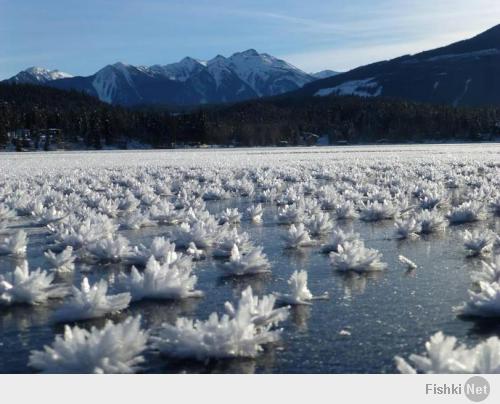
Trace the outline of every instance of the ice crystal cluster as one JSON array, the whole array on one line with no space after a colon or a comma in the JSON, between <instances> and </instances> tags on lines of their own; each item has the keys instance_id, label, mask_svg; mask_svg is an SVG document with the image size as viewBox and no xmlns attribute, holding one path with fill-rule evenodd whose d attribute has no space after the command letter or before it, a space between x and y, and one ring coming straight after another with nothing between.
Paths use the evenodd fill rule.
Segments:
<instances>
[{"instance_id":1,"label":"ice crystal cluster","mask_svg":"<svg viewBox=\"0 0 500 404\"><path fill-rule=\"evenodd\" d=\"M288 308L274 309L275 298L271 295L260 298L253 295L252 289L248 288L244 291L236 308L230 303L226 303L227 314L219 315L215 312L211 314L207 320L195 320L184 318L178 318L175 325L164 324L152 340L153 347L166 355L181 358L190 358L200 360L211 358L232 358L241 357L254 358L263 350L263 346L279 341L281 330L273 327L288 317Z\"/></svg>"},{"instance_id":2,"label":"ice crystal cluster","mask_svg":"<svg viewBox=\"0 0 500 404\"><path fill-rule=\"evenodd\" d=\"M101 330L94 327L88 330L76 326L72 327L65 325L63 336L57 336L51 346L45 346L42 351L32 351L29 360L29 365L46 373L134 373L145 359L141 354L147 347L148 334L140 328L141 317L138 316L134 318L130 317L121 323L115 324L109 320Z\"/></svg>"},{"instance_id":3,"label":"ice crystal cluster","mask_svg":"<svg viewBox=\"0 0 500 404\"><path fill-rule=\"evenodd\" d=\"M434 247L434 240L446 240L461 250L460 259L476 266L462 304L455 308L456 320L500 317L500 267L498 227L491 225L500 212L500 168L493 148L484 154L484 147L449 145L370 148L254 149L84 153L67 158L67 154L2 156L0 163L0 301L7 316L16 317L14 305L25 304L28 310L44 309L55 326L52 346L34 346L29 365L43 372L133 372L148 365L141 356L147 348L154 355L201 359L248 357L253 358L294 329L287 320L289 306L276 308L275 302L313 311L326 306L334 317L338 306L311 302L336 295L325 287L315 296L308 286L344 283L337 290L366 288L369 276L387 277L405 266L414 277L403 278L409 288L422 273L444 270L438 264L412 253L412 246ZM407 372L482 372L498 370L498 340L482 338L475 347L467 348L452 338L437 333L427 344L425 355L412 355L408 361L398 358L398 369ZM138 317L111 324L127 317L129 310L151 316L142 310L147 300L177 300L153 304L185 305L194 302L211 309L203 315L187 310L156 329L153 322L143 321L152 329L142 331ZM219 288L233 288L238 303L226 303L222 314L213 310ZM304 268L308 262L322 263L324 268ZM102 319L91 329L85 320ZM316 282L323 276L330 276L328 282ZM450 286L435 284L431 291ZM63 324L64 335L58 335Z\"/></svg>"},{"instance_id":4,"label":"ice crystal cluster","mask_svg":"<svg viewBox=\"0 0 500 404\"><path fill-rule=\"evenodd\" d=\"M8 305L24 303L33 305L47 302L48 299L64 297L68 292L68 287L63 284L58 284L54 283L54 274L43 271L39 268L33 271L29 270L27 261L26 260L12 272L0 276L0 304Z\"/></svg>"},{"instance_id":5,"label":"ice crystal cluster","mask_svg":"<svg viewBox=\"0 0 500 404\"><path fill-rule=\"evenodd\" d=\"M471 348L458 344L456 338L452 336L446 336L441 331L431 337L429 341L425 343L425 355L412 354L409 358L410 363L397 355L395 359L398 370L402 373L439 373L500 373L500 339L497 337L491 337Z\"/></svg>"}]
</instances>

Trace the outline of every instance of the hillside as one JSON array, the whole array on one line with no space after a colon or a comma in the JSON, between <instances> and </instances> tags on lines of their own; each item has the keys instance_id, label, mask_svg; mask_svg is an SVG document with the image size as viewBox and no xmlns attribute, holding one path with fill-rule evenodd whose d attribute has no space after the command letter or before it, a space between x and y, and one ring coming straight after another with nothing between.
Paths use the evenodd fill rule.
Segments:
<instances>
[{"instance_id":1,"label":"hillside","mask_svg":"<svg viewBox=\"0 0 500 404\"><path fill-rule=\"evenodd\" d=\"M456 106L500 105L500 24L474 37L446 46L412 55L407 55L394 59L371 64L321 80L306 84L304 88L294 93L297 96L356 95L366 97L382 96L399 98L432 103L441 103Z\"/></svg>"}]
</instances>

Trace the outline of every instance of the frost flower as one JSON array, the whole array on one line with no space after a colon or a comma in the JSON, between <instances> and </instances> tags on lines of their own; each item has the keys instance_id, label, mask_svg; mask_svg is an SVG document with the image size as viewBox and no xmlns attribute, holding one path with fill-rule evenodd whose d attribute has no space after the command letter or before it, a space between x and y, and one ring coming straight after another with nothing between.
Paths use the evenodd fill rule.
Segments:
<instances>
[{"instance_id":1,"label":"frost flower","mask_svg":"<svg viewBox=\"0 0 500 404\"><path fill-rule=\"evenodd\" d=\"M250 220L254 223L260 223L262 222L263 208L261 203L259 203L259 204L248 207L246 211L246 218Z\"/></svg>"},{"instance_id":2,"label":"frost flower","mask_svg":"<svg viewBox=\"0 0 500 404\"><path fill-rule=\"evenodd\" d=\"M483 317L487 318L492 317L500 317L500 285L496 282L488 283L481 280L478 285L479 287L479 293L473 290L469 290L469 300L462 305L454 308L455 312L460 315L476 317Z\"/></svg>"},{"instance_id":3,"label":"frost flower","mask_svg":"<svg viewBox=\"0 0 500 404\"><path fill-rule=\"evenodd\" d=\"M305 247L313 245L313 241L312 241L308 232L302 223L296 226L293 224L290 226L288 232L283 236L285 243L286 248L292 248L290 249Z\"/></svg>"},{"instance_id":4,"label":"frost flower","mask_svg":"<svg viewBox=\"0 0 500 404\"><path fill-rule=\"evenodd\" d=\"M27 244L27 237L26 233L22 230L20 230L12 235L7 237L0 241L0 255L10 255L23 256L26 254Z\"/></svg>"},{"instance_id":5,"label":"frost flower","mask_svg":"<svg viewBox=\"0 0 500 404\"><path fill-rule=\"evenodd\" d=\"M435 210L424 210L416 215L415 218L417 221L420 228L420 232L423 234L428 234L438 232L444 230L445 226L445 219L442 214Z\"/></svg>"},{"instance_id":6,"label":"frost flower","mask_svg":"<svg viewBox=\"0 0 500 404\"><path fill-rule=\"evenodd\" d=\"M473 373L477 374L496 373L500 373L500 340L496 337L491 337L475 346L469 349L463 345L457 345L457 339L452 336L445 336L441 331L432 336L425 346L426 351L424 355L411 354L409 358L411 364L399 356L395 357L397 369L402 373L408 373L413 374L419 372L432 374L463 373Z\"/></svg>"},{"instance_id":7,"label":"frost flower","mask_svg":"<svg viewBox=\"0 0 500 404\"><path fill-rule=\"evenodd\" d=\"M120 277L120 285L126 291L130 292L133 301L148 299L180 299L192 297L202 297L203 293L194 289L198 277L191 274L192 269L190 265L179 265L166 263L162 265L152 256L149 260L144 271L142 273L132 266L131 275L126 275L122 274Z\"/></svg>"},{"instance_id":8,"label":"frost flower","mask_svg":"<svg viewBox=\"0 0 500 404\"><path fill-rule=\"evenodd\" d=\"M327 254L331 252L338 252L338 246L342 244L347 241L354 241L359 239L359 234L350 232L351 233L345 233L341 228L333 230L328 243L321 247L321 252Z\"/></svg>"},{"instance_id":9,"label":"frost flower","mask_svg":"<svg viewBox=\"0 0 500 404\"><path fill-rule=\"evenodd\" d=\"M90 331L75 326L71 328L66 324L63 336L57 336L51 346L45 346L43 351L32 351L29 360L29 366L40 370L45 373L134 373L145 359L140 355L147 347L148 333L140 329L140 315L134 318L128 317L123 323L115 324L108 320L104 328L100 330L93 326Z\"/></svg>"},{"instance_id":10,"label":"frost flower","mask_svg":"<svg viewBox=\"0 0 500 404\"><path fill-rule=\"evenodd\" d=\"M481 231L475 230L471 232L468 230L464 230L463 237L464 246L468 252L469 251L471 255L475 256L479 255L483 253L489 253L492 249L496 238L496 234L490 230L483 230Z\"/></svg>"},{"instance_id":11,"label":"frost flower","mask_svg":"<svg viewBox=\"0 0 500 404\"><path fill-rule=\"evenodd\" d=\"M397 220L395 223L395 234L397 238L402 239L413 238L417 238L422 229L420 225L415 218L411 218L404 220Z\"/></svg>"},{"instance_id":12,"label":"frost flower","mask_svg":"<svg viewBox=\"0 0 500 404\"><path fill-rule=\"evenodd\" d=\"M266 327L269 325L277 325L288 318L289 312L289 307L275 308L276 298L273 294L266 295L260 298L254 295L251 287L249 286L244 290L242 292L236 308L230 302L226 302L225 305L226 312L233 317L238 317L241 312L249 313L251 321L258 327Z\"/></svg>"},{"instance_id":13,"label":"frost flower","mask_svg":"<svg viewBox=\"0 0 500 404\"><path fill-rule=\"evenodd\" d=\"M374 202L369 202L364 205L361 210L360 215L361 220L370 222L390 219L394 219L398 213L398 209L391 202L387 201L381 203L376 201Z\"/></svg>"},{"instance_id":14,"label":"frost flower","mask_svg":"<svg viewBox=\"0 0 500 404\"><path fill-rule=\"evenodd\" d=\"M266 256L262 251L261 247L254 248L246 254L242 255L239 250L238 246L234 243L229 262L224 263L224 269L227 271L228 275L234 275L238 276L243 275L248 275L271 272L269 262Z\"/></svg>"},{"instance_id":15,"label":"frost flower","mask_svg":"<svg viewBox=\"0 0 500 404\"><path fill-rule=\"evenodd\" d=\"M353 271L358 272L377 271L385 269L386 265L379 260L383 255L376 250L365 247L363 242L359 241L353 242L346 242L338 246L338 252L330 252L330 261L335 270L342 271Z\"/></svg>"},{"instance_id":16,"label":"frost flower","mask_svg":"<svg viewBox=\"0 0 500 404\"><path fill-rule=\"evenodd\" d=\"M317 212L311 217L306 221L306 225L310 234L313 236L322 236L332 231L334 227L333 223L330 217L327 213L321 212Z\"/></svg>"},{"instance_id":17,"label":"frost flower","mask_svg":"<svg viewBox=\"0 0 500 404\"><path fill-rule=\"evenodd\" d=\"M200 249L197 248L194 242L190 242L186 251L187 255L191 256L193 260L197 260L196 261L204 259L206 257L205 254L204 250Z\"/></svg>"},{"instance_id":18,"label":"frost flower","mask_svg":"<svg viewBox=\"0 0 500 404\"><path fill-rule=\"evenodd\" d=\"M290 294L276 294L278 300L286 304L295 305L310 305L312 300L327 299L329 294L326 292L320 296L313 296L308 288L307 283L308 275L307 271L303 270L299 271L295 270L288 281L290 288Z\"/></svg>"},{"instance_id":19,"label":"frost flower","mask_svg":"<svg viewBox=\"0 0 500 404\"><path fill-rule=\"evenodd\" d=\"M118 262L126 258L130 255L130 248L128 240L120 234L117 238L108 237L99 240L92 244L88 246L88 252L92 255L97 259L101 261L108 262Z\"/></svg>"},{"instance_id":20,"label":"frost flower","mask_svg":"<svg viewBox=\"0 0 500 404\"><path fill-rule=\"evenodd\" d=\"M54 298L61 298L68 294L68 288L62 285L53 284L54 275L40 269L30 272L28 268L28 262L25 260L22 265L17 267L14 271L0 276L0 304L8 305L15 304L27 304L34 305L44 303L49 299Z\"/></svg>"},{"instance_id":21,"label":"frost flower","mask_svg":"<svg viewBox=\"0 0 500 404\"><path fill-rule=\"evenodd\" d=\"M472 201L470 202L465 202L449 211L447 217L451 224L458 224L478 221L485 220L487 215L484 205L479 202Z\"/></svg>"},{"instance_id":22,"label":"frost flower","mask_svg":"<svg viewBox=\"0 0 500 404\"><path fill-rule=\"evenodd\" d=\"M72 272L75 266L74 263L76 257L73 254L73 247L67 246L63 251L58 254L56 254L50 250L44 253L44 255L54 268L59 272Z\"/></svg>"},{"instance_id":23,"label":"frost flower","mask_svg":"<svg viewBox=\"0 0 500 404\"><path fill-rule=\"evenodd\" d=\"M104 279L95 284L90 286L87 278L85 276L81 283L81 288L79 289L73 286L73 294L72 298L61 306L54 314L54 320L58 322L74 321L92 319L102 317L108 314L118 312L128 307L132 296L128 293L122 293L114 295L107 295L108 284Z\"/></svg>"},{"instance_id":24,"label":"frost flower","mask_svg":"<svg viewBox=\"0 0 500 404\"><path fill-rule=\"evenodd\" d=\"M232 209L228 208L224 211L223 211L220 217L219 222L221 224L229 223L230 224L236 224L240 223L241 219L241 215L238 210L237 208Z\"/></svg>"},{"instance_id":25,"label":"frost flower","mask_svg":"<svg viewBox=\"0 0 500 404\"><path fill-rule=\"evenodd\" d=\"M129 256L129 260L138 265L144 265L147 263L151 256L162 263L167 262L172 262L177 260L178 255L175 251L176 245L163 237L154 237L149 248L142 244L133 248Z\"/></svg>"},{"instance_id":26,"label":"frost flower","mask_svg":"<svg viewBox=\"0 0 500 404\"><path fill-rule=\"evenodd\" d=\"M273 325L286 318L289 308L273 309L275 300L274 296L266 296L261 299L254 297L250 287L244 291L236 310L230 303L226 303L227 314L220 316L216 313L212 313L206 321L183 318L178 318L175 325L163 324L157 335L151 338L153 347L157 349L163 354L180 358L191 358L199 360L205 360L210 358L221 359L242 357L255 358L263 349L263 345L276 342L280 339L281 330L272 330Z\"/></svg>"},{"instance_id":27,"label":"frost flower","mask_svg":"<svg viewBox=\"0 0 500 404\"><path fill-rule=\"evenodd\" d=\"M482 281L487 283L500 282L500 255L496 255L490 264L482 260L482 269L473 273L471 278L478 283Z\"/></svg>"}]
</instances>

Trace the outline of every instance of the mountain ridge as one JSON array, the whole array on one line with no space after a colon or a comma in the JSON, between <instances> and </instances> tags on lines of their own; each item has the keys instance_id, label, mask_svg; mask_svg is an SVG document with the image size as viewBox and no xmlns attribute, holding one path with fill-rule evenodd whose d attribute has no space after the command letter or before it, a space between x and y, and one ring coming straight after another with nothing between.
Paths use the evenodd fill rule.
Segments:
<instances>
[{"instance_id":1,"label":"mountain ridge","mask_svg":"<svg viewBox=\"0 0 500 404\"><path fill-rule=\"evenodd\" d=\"M500 24L489 29L473 37L444 46L410 55L405 55L389 60L381 61L358 67L347 72L306 84L303 88L297 90L291 95L296 96L314 95L318 96L339 95L355 95L367 97L379 96L400 98L414 101L463 106L500 105Z\"/></svg>"},{"instance_id":2,"label":"mountain ridge","mask_svg":"<svg viewBox=\"0 0 500 404\"><path fill-rule=\"evenodd\" d=\"M265 53L259 53L253 48L225 57L220 54L207 61L186 57L177 62L164 65L136 66L120 62L106 65L91 76L72 76L68 74L42 77L37 71L23 71L7 80L7 82L40 84L62 89L72 89L82 91L108 103L130 106L144 104L194 105L199 104L233 102L268 96L272 96L295 90L316 79L313 75L306 73L285 61ZM46 69L40 68L40 72L51 72Z\"/></svg>"}]
</instances>

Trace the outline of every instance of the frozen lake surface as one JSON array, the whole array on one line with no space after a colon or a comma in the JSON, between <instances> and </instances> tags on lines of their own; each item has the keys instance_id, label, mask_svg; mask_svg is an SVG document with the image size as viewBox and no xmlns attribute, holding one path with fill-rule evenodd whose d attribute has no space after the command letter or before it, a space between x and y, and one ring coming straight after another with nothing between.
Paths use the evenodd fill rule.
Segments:
<instances>
[{"instance_id":1,"label":"frozen lake surface","mask_svg":"<svg viewBox=\"0 0 500 404\"><path fill-rule=\"evenodd\" d=\"M308 287L314 295L329 294L329 299L291 307L289 317L277 327L283 329L279 343L267 344L256 358L193 360L162 354L148 345L138 372L337 373L397 373L394 357L424 352L424 343L438 331L457 337L458 341L471 347L491 336L500 336L500 324L497 320L459 317L453 309L467 301L473 275L482 270L482 261L491 262L498 253L498 241L488 250L472 258L463 245L464 230L500 232L500 220L493 208L500 195L500 144L452 144L303 148L100 152L0 153L0 204L17 214L2 221L0 240L22 229L28 234L27 255L0 255L0 274L10 273L26 259L30 269L52 269L43 253L49 248L60 251L64 248L62 229L73 213L79 220L98 212L120 227L109 236L113 239L119 234L128 239L130 246L149 245L155 236L164 236L175 242L176 229L183 221L194 225L206 210L216 222L227 208L236 208L243 214L240 224L216 226L248 234L251 246L262 246L272 273L227 277L223 268L228 259L213 257L216 244L204 248L208 258L193 263L193 272L197 277L196 289L204 292L204 297L169 300L144 300L130 303L128 308L102 318L67 323L85 328L103 327L106 318L119 322L131 315L142 314L141 326L153 332L164 323L174 324L178 316L206 320L211 312L223 313L225 301L237 302L243 290L250 285L257 296L288 292L287 280L296 269L308 272ZM0 373L25 373L37 371L28 365L31 350L41 350L64 331L63 323L54 323L51 316L63 303L63 299L53 299L38 305L13 304L0 305ZM378 250L387 268L379 271L335 271L328 254L321 253L322 246L328 243L331 231L313 238L313 245L300 248L286 248L284 239L292 222L308 224L319 211L328 215L335 229L357 233L366 247ZM444 217L463 202L477 201L482 211L479 219L455 224L446 219L444 229L428 234L416 231L415 237L397 238L394 221L410 219L425 210L424 197L439 200L433 210ZM111 280L110 290L114 292L120 272L128 273L132 265L127 255L108 261L95 259L84 244L75 249L76 261L74 272L56 274L55 283L78 286L85 275L92 284L100 279ZM153 222L138 229L124 229L123 222L135 211L125 211L121 202L130 194L139 202L136 208ZM364 215L371 204L385 202L395 208L390 218L369 221ZM161 200L173 204L175 224L153 218L154 206L161 206ZM246 208L261 202L264 210L261 224L244 219ZM335 206L348 200L354 203L356 218L339 218ZM299 209L298 219L280 220L286 205ZM419 265L411 271L397 259L401 254ZM48 210L53 207L63 213L53 222ZM197 218L188 213L191 207Z\"/></svg>"}]
</instances>

